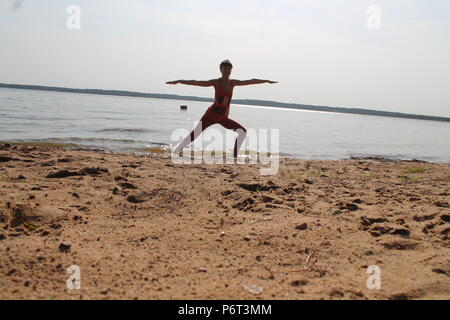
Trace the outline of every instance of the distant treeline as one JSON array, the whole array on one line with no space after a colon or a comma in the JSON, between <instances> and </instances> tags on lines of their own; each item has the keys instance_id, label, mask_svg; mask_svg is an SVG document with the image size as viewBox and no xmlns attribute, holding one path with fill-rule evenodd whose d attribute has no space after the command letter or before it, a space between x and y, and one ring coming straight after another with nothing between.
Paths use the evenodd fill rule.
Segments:
<instances>
[{"instance_id":1,"label":"distant treeline","mask_svg":"<svg viewBox=\"0 0 450 320\"><path fill-rule=\"evenodd\" d=\"M450 118L446 117L429 116L394 112L371 110L367 109L320 106L306 105L290 103L285 103L273 101L248 99L234 99L232 103L236 104L262 106L317 111L367 115L394 117L415 119L424 120L443 121L450 122ZM213 99L193 96L184 96L167 94L142 93L138 92L115 90L89 89L78 89L59 87L40 86L32 85L4 84L0 83L0 87L18 89L39 90L63 92L106 95L125 96L149 98L165 99L191 101L196 101L213 102Z\"/></svg>"}]
</instances>

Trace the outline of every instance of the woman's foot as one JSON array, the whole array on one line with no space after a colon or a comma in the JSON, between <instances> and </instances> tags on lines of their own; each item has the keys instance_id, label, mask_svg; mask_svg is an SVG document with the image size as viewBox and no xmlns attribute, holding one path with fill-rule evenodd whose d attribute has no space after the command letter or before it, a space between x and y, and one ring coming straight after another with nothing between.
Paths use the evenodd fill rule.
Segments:
<instances>
[{"instance_id":1,"label":"woman's foot","mask_svg":"<svg viewBox=\"0 0 450 320\"><path fill-rule=\"evenodd\" d=\"M183 155L183 150L178 149L180 148L176 148L172 150L171 151L171 156L173 157L177 156L182 157Z\"/></svg>"}]
</instances>

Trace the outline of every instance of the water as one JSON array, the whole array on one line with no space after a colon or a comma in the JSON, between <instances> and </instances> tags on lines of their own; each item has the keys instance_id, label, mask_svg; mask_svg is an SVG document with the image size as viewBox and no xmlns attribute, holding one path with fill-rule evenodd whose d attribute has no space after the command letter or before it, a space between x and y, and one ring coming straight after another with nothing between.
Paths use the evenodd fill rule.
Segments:
<instances>
[{"instance_id":1,"label":"water","mask_svg":"<svg viewBox=\"0 0 450 320\"><path fill-rule=\"evenodd\" d=\"M210 103L200 102L68 93L0 88L0 141L39 144L58 144L68 147L77 147L99 149L117 152L159 152L169 149L169 145L178 143L170 137L176 129L186 129L182 136L194 128L194 123L199 120ZM232 103L230 117L245 126L249 131L260 129L279 129L279 151L281 156L308 159L344 159L352 156L371 157L381 157L400 160L410 160L414 159L432 162L450 162L450 123L433 121L321 112L237 105ZM227 135L225 152L232 153L235 133L224 129L219 125L214 125L206 130L203 137L207 137L217 130ZM252 151L271 151L276 153L269 142L268 146L251 144L247 148ZM195 150L213 148L205 141L200 145L201 137L196 140ZM188 105L188 111L180 111L180 105Z\"/></svg>"}]
</instances>

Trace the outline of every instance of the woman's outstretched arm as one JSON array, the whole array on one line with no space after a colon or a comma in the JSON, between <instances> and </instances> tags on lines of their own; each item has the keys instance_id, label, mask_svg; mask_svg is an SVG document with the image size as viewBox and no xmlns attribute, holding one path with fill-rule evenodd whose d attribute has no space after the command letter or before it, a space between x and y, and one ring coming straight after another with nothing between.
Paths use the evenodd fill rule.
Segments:
<instances>
[{"instance_id":1,"label":"woman's outstretched arm","mask_svg":"<svg viewBox=\"0 0 450 320\"><path fill-rule=\"evenodd\" d=\"M214 78L213 80L204 81L190 80L179 80L166 82L166 84L181 84L206 87L214 86L215 82Z\"/></svg>"},{"instance_id":2,"label":"woman's outstretched arm","mask_svg":"<svg viewBox=\"0 0 450 320\"><path fill-rule=\"evenodd\" d=\"M272 84L277 83L278 83L277 81L265 80L256 79L253 79L249 80L232 80L234 86L241 86L257 84L268 83Z\"/></svg>"}]
</instances>

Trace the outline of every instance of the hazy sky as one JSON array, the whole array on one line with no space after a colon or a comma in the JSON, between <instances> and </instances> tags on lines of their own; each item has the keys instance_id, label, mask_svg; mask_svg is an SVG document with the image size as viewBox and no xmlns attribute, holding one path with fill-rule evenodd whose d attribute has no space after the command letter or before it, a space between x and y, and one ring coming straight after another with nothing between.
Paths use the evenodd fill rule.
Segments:
<instances>
[{"instance_id":1,"label":"hazy sky","mask_svg":"<svg viewBox=\"0 0 450 320\"><path fill-rule=\"evenodd\" d=\"M232 78L241 79L259 78L280 81L274 85L266 84L235 88L234 99L245 98L330 106L355 107L450 117L450 1L446 0L302 0L230 0L221 2L209 0L38 0L1 0L0 5L0 82L88 88L117 89L148 92L213 97L214 89L181 85L174 86L166 85L165 81L182 79L206 80L219 77L218 64L225 59L230 59L234 66ZM67 24L69 5L78 5L81 10L81 29L69 30ZM369 29L366 23L370 16L366 11L369 5L377 5L381 10L381 29Z\"/></svg>"}]
</instances>

